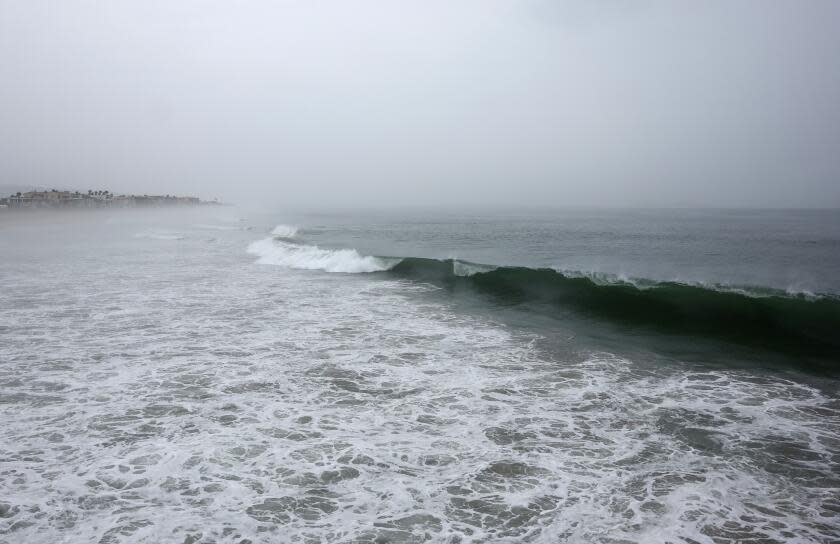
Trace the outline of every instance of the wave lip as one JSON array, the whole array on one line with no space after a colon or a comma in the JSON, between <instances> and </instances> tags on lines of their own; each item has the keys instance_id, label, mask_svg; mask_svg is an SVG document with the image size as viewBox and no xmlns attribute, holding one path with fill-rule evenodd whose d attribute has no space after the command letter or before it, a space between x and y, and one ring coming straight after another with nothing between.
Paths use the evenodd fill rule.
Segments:
<instances>
[{"instance_id":1,"label":"wave lip","mask_svg":"<svg viewBox=\"0 0 840 544\"><path fill-rule=\"evenodd\" d=\"M252 242L247 249L248 253L259 256L257 263L281 266L295 269L316 270L339 273L366 273L382 271L389 269L391 264L387 260L369 256L364 256L352 249L340 249L336 250L324 249L314 245L298 244L285 241L280 236Z\"/></svg>"}]
</instances>

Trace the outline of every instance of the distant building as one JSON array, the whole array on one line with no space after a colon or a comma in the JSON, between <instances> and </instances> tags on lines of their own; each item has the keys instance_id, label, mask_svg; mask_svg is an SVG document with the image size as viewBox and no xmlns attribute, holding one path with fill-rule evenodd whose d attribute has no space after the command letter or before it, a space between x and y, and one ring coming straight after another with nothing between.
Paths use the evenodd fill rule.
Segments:
<instances>
[{"instance_id":1,"label":"distant building","mask_svg":"<svg viewBox=\"0 0 840 544\"><path fill-rule=\"evenodd\" d=\"M205 204L198 197L163 195L116 195L106 190L90 190L85 193L74 191L59 191L54 189L49 191L30 191L16 194L0 199L0 205L4 208L93 208L114 207L125 208L194 205Z\"/></svg>"}]
</instances>

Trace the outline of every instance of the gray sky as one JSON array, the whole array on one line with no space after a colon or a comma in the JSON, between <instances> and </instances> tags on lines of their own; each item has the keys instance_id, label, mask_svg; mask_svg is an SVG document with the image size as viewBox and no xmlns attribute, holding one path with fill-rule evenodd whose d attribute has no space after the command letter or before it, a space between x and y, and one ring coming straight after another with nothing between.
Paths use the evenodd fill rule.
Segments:
<instances>
[{"instance_id":1,"label":"gray sky","mask_svg":"<svg viewBox=\"0 0 840 544\"><path fill-rule=\"evenodd\" d=\"M786 206L840 206L840 1L776 1L448 0L389 1L197 0L80 1L0 0L0 184L27 184L156 193L190 193L239 201L280 202L295 206L473 205Z\"/></svg>"}]
</instances>

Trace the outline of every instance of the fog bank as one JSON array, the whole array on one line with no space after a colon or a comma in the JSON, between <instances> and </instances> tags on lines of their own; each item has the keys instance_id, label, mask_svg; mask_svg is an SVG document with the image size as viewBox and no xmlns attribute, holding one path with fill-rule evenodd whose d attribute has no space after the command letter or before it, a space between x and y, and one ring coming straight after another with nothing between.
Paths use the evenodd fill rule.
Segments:
<instances>
[{"instance_id":1,"label":"fog bank","mask_svg":"<svg viewBox=\"0 0 840 544\"><path fill-rule=\"evenodd\" d=\"M523 0L403 1L178 1L93 2L28 0L0 5L0 183L140 193L185 193L242 203L312 207L425 205L768 206L840 206L840 62L839 3L828 1L716 1L699 3Z\"/></svg>"}]
</instances>

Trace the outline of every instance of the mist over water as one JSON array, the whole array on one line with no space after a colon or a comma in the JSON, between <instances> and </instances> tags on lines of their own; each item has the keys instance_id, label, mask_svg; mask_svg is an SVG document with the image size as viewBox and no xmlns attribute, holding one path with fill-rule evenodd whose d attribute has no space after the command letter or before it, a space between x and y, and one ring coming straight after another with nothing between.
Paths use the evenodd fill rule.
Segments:
<instances>
[{"instance_id":1,"label":"mist over water","mask_svg":"<svg viewBox=\"0 0 840 544\"><path fill-rule=\"evenodd\" d=\"M840 31L840 1L706 0L699 2L555 0L275 0L9 1L0 8L0 544L546 543L780 544L840 542Z\"/></svg>"},{"instance_id":2,"label":"mist over water","mask_svg":"<svg viewBox=\"0 0 840 544\"><path fill-rule=\"evenodd\" d=\"M118 193L187 194L268 208L360 208L417 205L481 209L489 206L746 207L840 207L840 103L838 7L835 1L713 0L690 6L652 0L630 4L577 0L402 0L385 4L368 0L314 2L257 0L246 3L193 0L113 3L31 0L0 4L0 185L108 189Z\"/></svg>"},{"instance_id":3,"label":"mist over water","mask_svg":"<svg viewBox=\"0 0 840 544\"><path fill-rule=\"evenodd\" d=\"M495 234L504 222L511 233L530 230L536 248L567 214L529 223L491 217L486 223L487 236L453 237L452 217L427 214L424 224L382 215L348 225L346 216L249 216L227 209L54 214L34 220L0 222L0 273L9 287L0 294L2 457L0 542L229 542L326 541L451 542L742 542L829 542L838 538L840 414L836 369L814 373L799 366L799 357L711 342L720 353L707 364L688 354L707 339L623 327L573 309L549 314L480 293L394 273L402 261L381 254L401 244L459 254L488 252L484 238L492 238L499 254L485 264L504 264L521 249L515 235L509 244ZM609 230L623 213L581 217L575 220ZM456 277L477 278L495 268L476 264ZM683 350L657 350L657 334ZM669 224L668 214L658 214L647 226ZM735 241L745 233L728 230ZM828 240L838 233L821 229Z\"/></svg>"}]
</instances>

